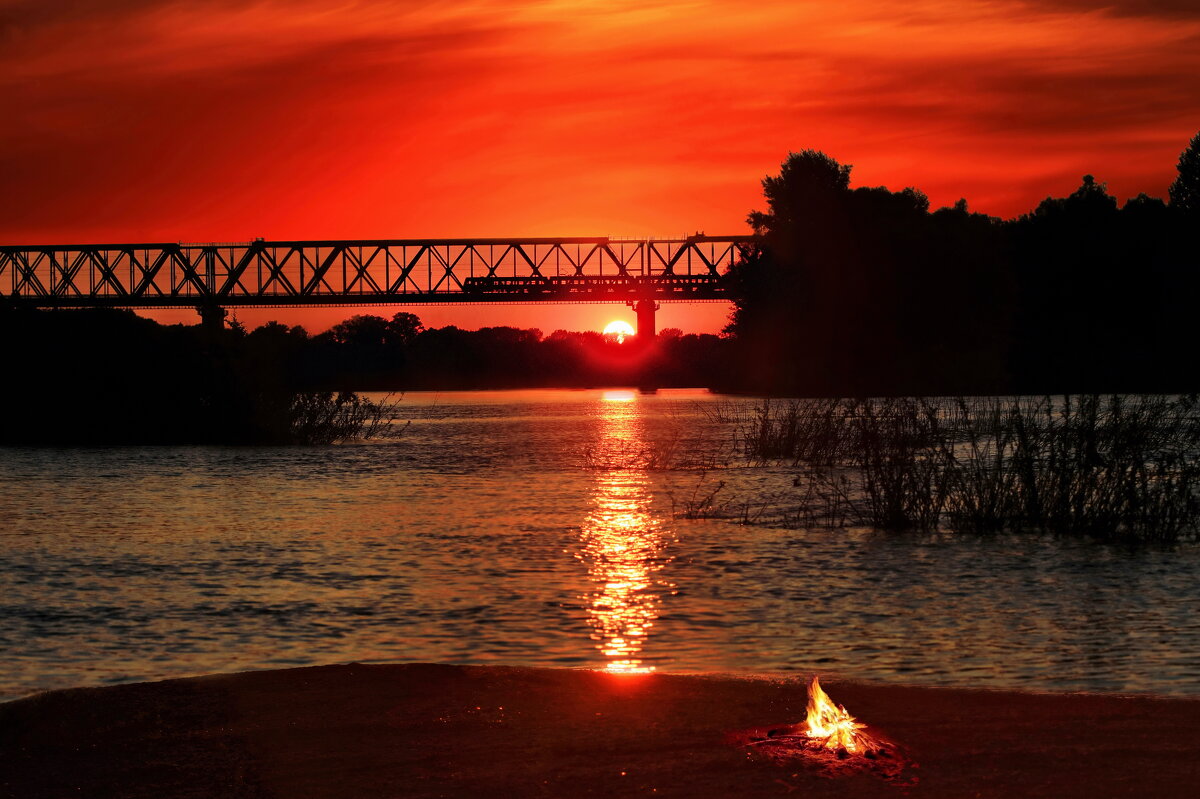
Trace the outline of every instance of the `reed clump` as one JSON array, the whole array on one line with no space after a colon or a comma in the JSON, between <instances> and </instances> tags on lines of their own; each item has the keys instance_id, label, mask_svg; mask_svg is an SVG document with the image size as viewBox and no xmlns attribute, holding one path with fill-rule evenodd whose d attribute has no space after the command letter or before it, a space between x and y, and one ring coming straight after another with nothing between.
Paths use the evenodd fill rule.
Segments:
<instances>
[{"instance_id":1,"label":"reed clump","mask_svg":"<svg viewBox=\"0 0 1200 799\"><path fill-rule=\"evenodd\" d=\"M753 461L790 460L799 462L831 465L846 457L850 450L849 429L846 424L846 402L839 399L813 399L782 402L766 400L749 410L731 403L719 404L708 410L710 421L733 425L736 450Z\"/></svg>"},{"instance_id":2,"label":"reed clump","mask_svg":"<svg viewBox=\"0 0 1200 799\"><path fill-rule=\"evenodd\" d=\"M1030 531L1130 542L1173 542L1196 534L1200 513L1200 426L1197 397L1089 395L1028 398L891 399L791 401L781 407L766 402L737 434L748 456L765 461L787 459L801 468L795 482L803 494L794 519L807 524L861 524L889 530L997 532Z\"/></svg>"},{"instance_id":3,"label":"reed clump","mask_svg":"<svg viewBox=\"0 0 1200 799\"><path fill-rule=\"evenodd\" d=\"M386 398L380 401L374 401L353 392L300 392L291 395L286 417L286 431L282 437L290 443L308 445L330 444L342 441L371 439L392 431L398 403Z\"/></svg>"}]
</instances>

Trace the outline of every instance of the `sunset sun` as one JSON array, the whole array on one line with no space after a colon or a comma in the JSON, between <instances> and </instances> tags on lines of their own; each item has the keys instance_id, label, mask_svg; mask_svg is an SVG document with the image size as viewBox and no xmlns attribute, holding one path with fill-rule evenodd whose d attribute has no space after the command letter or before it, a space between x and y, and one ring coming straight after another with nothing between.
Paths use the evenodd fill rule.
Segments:
<instances>
[{"instance_id":1,"label":"sunset sun","mask_svg":"<svg viewBox=\"0 0 1200 799\"><path fill-rule=\"evenodd\" d=\"M635 330L630 324L622 320L613 320L603 330L603 335L611 335L616 337L618 343L624 343L625 338L631 336L635 335Z\"/></svg>"}]
</instances>

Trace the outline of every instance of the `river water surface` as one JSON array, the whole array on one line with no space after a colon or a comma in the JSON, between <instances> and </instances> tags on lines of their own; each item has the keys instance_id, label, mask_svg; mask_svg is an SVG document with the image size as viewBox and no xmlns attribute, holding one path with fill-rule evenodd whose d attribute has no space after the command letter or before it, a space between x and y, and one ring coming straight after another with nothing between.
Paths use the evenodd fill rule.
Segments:
<instances>
[{"instance_id":1,"label":"river water surface","mask_svg":"<svg viewBox=\"0 0 1200 799\"><path fill-rule=\"evenodd\" d=\"M719 403L754 403L689 392L596 391L409 393L399 411L410 424L396 439L333 447L0 449L0 699L45 689L221 672L327 663L425 661L691 672L819 672L894 683L1200 695L1200 555L1194 547L1134 552L1054 539L913 538L859 530L791 530L676 517L675 511L725 482L724 496L785 498L792 479L786 468L658 469L660 461L691 467L722 459L731 431L711 413Z\"/></svg>"}]
</instances>

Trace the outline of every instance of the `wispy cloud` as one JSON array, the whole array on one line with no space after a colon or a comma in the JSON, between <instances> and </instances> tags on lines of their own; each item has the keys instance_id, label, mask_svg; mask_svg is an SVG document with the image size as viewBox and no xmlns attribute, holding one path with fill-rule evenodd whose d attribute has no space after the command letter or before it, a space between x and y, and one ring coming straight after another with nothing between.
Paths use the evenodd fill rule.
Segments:
<instances>
[{"instance_id":1,"label":"wispy cloud","mask_svg":"<svg viewBox=\"0 0 1200 799\"><path fill-rule=\"evenodd\" d=\"M1200 5L1192 0L1027 0L1027 5L1032 8L1074 12L1096 12L1122 16L1152 17L1166 19L1191 18L1200 18Z\"/></svg>"},{"instance_id":2,"label":"wispy cloud","mask_svg":"<svg viewBox=\"0 0 1200 799\"><path fill-rule=\"evenodd\" d=\"M757 181L792 149L816 146L855 164L859 182L923 186L941 203L964 195L992 213L1018 213L1088 170L1124 193L1164 191L1176 154L1200 123L1200 18L1186 2L987 2L848 0L842 3L712 0L661 3L500 0L469 2L154 0L0 1L0 103L7 111L0 144L0 237L58 237L435 234L735 230L758 199Z\"/></svg>"}]
</instances>

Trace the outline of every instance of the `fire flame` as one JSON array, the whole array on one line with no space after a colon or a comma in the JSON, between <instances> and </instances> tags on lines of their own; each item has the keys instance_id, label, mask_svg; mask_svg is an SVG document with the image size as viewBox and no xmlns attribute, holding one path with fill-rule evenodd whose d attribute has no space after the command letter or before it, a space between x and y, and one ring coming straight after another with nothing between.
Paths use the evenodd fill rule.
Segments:
<instances>
[{"instance_id":1,"label":"fire flame","mask_svg":"<svg viewBox=\"0 0 1200 799\"><path fill-rule=\"evenodd\" d=\"M911 770L918 768L903 749L885 737L867 732L867 725L857 721L843 706L835 704L821 687L818 678L814 676L808 686L807 716L806 721L763 731L759 728L750 733L746 742L758 754L778 764L788 764L796 758L802 758L827 776L857 772L872 773L897 785L914 786L918 780Z\"/></svg>"},{"instance_id":2,"label":"fire flame","mask_svg":"<svg viewBox=\"0 0 1200 799\"><path fill-rule=\"evenodd\" d=\"M840 705L836 705L820 686L818 678L815 674L808 688L806 734L810 739L824 739L822 745L828 749L835 750L842 748L853 754L860 750L865 742L869 746L870 740L865 734L860 732L866 725L860 723Z\"/></svg>"}]
</instances>

